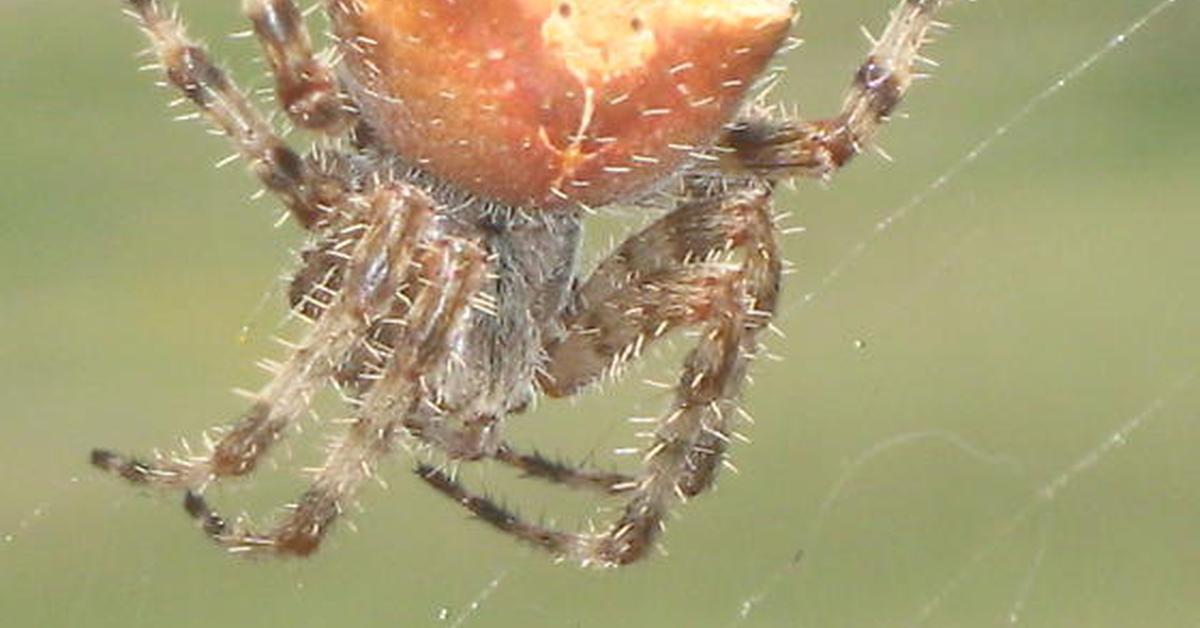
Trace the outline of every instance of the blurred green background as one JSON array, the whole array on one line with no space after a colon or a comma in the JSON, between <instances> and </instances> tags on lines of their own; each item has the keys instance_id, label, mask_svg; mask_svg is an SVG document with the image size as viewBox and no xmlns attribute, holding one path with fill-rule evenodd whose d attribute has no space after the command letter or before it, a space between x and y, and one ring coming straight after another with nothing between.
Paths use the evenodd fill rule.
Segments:
<instances>
[{"instance_id":1,"label":"blurred green background","mask_svg":"<svg viewBox=\"0 0 1200 628\"><path fill-rule=\"evenodd\" d=\"M779 201L808 232L788 237L787 252L796 264L773 349L784 360L759 362L746 403L759 421L715 493L683 508L664 540L671 554L622 571L594 572L558 564L487 529L409 477L404 455L384 467L391 489L367 488L356 534L343 525L310 561L240 561L220 554L190 528L175 499L141 494L86 467L86 453L98 444L142 453L235 415L241 403L224 390L262 382L251 361L278 351L269 338L281 313L276 279L300 238L293 228L273 229L274 205L246 200L255 186L237 167L213 169L228 148L191 124L172 124L150 75L135 72L141 39L112 1L0 1L0 295L0 611L7 626L765 626L1195 626L1200 624L1200 384L1185 379L1200 365L1200 130L1195 117L1200 104L1200 2L1182 0L1013 128L945 186L930 186L1009 116L1155 3L1141 0L985 0L948 9L954 30L931 51L943 66L914 93L883 142L897 163L866 157L827 188L805 184ZM547 451L606 462L610 449L635 442L624 416L653 412L664 399L635 380L668 377L669 354L591 398L549 405L511 422L518 439ZM891 0L806 2L784 96L813 116L832 111L864 48L857 24L880 27ZM264 513L301 487L295 468L313 458L323 428L310 427L277 468L213 493L225 507ZM596 513L594 500L517 481L501 469L465 469L466 480L507 496L525 513L575 525ZM264 86L253 42L224 36L242 27L237 1L188 1L190 20L248 86ZM626 211L588 224L596 244L637 227L641 219ZM874 226L917 195L927 196L880 235ZM1121 440L1117 428L1141 416L1137 429Z\"/></svg>"}]
</instances>

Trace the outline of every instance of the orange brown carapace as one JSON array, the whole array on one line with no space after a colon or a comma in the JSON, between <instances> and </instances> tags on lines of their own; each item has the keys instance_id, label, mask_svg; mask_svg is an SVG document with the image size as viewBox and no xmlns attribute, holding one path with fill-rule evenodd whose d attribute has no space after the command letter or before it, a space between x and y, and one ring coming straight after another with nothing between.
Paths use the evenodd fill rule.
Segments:
<instances>
[{"instance_id":1,"label":"orange brown carapace","mask_svg":"<svg viewBox=\"0 0 1200 628\"><path fill-rule=\"evenodd\" d=\"M547 209L606 204L642 192L689 160L696 147L708 145L738 108L750 85L785 39L794 13L788 0L345 0L331 4L338 36L351 43L346 58L358 104L376 129L387 129L386 143L437 177L454 182L480 196L514 206Z\"/></svg>"}]
</instances>

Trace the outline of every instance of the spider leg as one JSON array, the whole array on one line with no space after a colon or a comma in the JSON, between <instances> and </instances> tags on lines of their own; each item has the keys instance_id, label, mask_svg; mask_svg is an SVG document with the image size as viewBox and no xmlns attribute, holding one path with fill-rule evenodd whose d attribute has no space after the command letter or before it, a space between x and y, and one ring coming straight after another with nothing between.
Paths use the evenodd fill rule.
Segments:
<instances>
[{"instance_id":1,"label":"spider leg","mask_svg":"<svg viewBox=\"0 0 1200 628\"><path fill-rule=\"evenodd\" d=\"M654 275L745 247L749 242L764 243L772 227L769 212L764 210L762 192L750 190L686 203L626 241L601 263L577 293L576 313L564 321L568 336L552 341L547 348L548 361L540 376L541 387L551 398L573 395L640 350L646 340L653 340L668 330L659 319L652 329L625 328L624 333L607 330L626 319L624 312L605 306L614 295ZM534 454L520 454L506 444L493 457L499 461L520 470L527 476L575 487L615 494L625 493L637 484L636 478L617 473L578 468ZM603 346L594 341L599 337L607 338L607 344ZM589 319L610 317L609 323Z\"/></svg>"},{"instance_id":2,"label":"spider leg","mask_svg":"<svg viewBox=\"0 0 1200 628\"><path fill-rule=\"evenodd\" d=\"M635 488L638 483L635 477L616 472L579 468L565 462L548 458L536 452L529 454L516 452L505 442L492 457L496 460L520 470L525 476L540 479L570 487L598 491L605 494L616 495L625 493Z\"/></svg>"},{"instance_id":3,"label":"spider leg","mask_svg":"<svg viewBox=\"0 0 1200 628\"><path fill-rule=\"evenodd\" d=\"M574 394L607 373L615 373L626 360L637 356L648 342L652 342L677 325L690 323L688 311L679 304L672 307L654 305L655 294L672 285L660 286L659 278L678 273L680 268L716 260L742 250L747 273L764 264L779 265L770 206L770 190L754 183L744 188L686 202L625 241L599 265L578 290L574 307L564 320L565 334L546 343L547 360L537 379L546 395L557 398ZM746 280L762 293L756 296L754 312L765 319L773 312L779 278L754 277Z\"/></svg>"},{"instance_id":4,"label":"spider leg","mask_svg":"<svg viewBox=\"0 0 1200 628\"><path fill-rule=\"evenodd\" d=\"M341 230L347 240L345 259L339 259L338 290L329 291L330 297L312 287L311 296L297 305L297 310L316 315L315 323L287 360L276 368L274 377L255 396L250 409L219 438L206 456L159 455L153 462L145 462L100 449L92 451L91 463L135 483L197 490L216 478L244 475L250 472L309 404L316 391L322 387L340 362L362 340L369 323L392 310L398 288L410 279L411 267L434 215L431 201L409 186L380 187L369 198L366 209L360 210L360 222Z\"/></svg>"},{"instance_id":5,"label":"spider leg","mask_svg":"<svg viewBox=\"0 0 1200 628\"><path fill-rule=\"evenodd\" d=\"M304 22L303 14L292 0L244 0L244 10L252 22L254 31L262 46L276 81L276 92L282 107L294 123L301 127L332 134L346 127L352 117L348 113L348 99L344 97L329 65L314 55L311 38Z\"/></svg>"},{"instance_id":6,"label":"spider leg","mask_svg":"<svg viewBox=\"0 0 1200 628\"><path fill-rule=\"evenodd\" d=\"M421 375L435 370L446 358L473 295L481 285L485 264L482 250L463 241L439 240L430 244L431 253L421 265L421 287L409 310L405 335L386 367L382 378L370 388L345 437L333 447L323 466L316 472L314 480L295 505L290 506L288 515L267 534L259 533L229 521L211 509L199 492L189 490L184 499L185 509L199 521L204 532L222 546L237 552L261 552L304 556L312 553L363 481L372 476L374 464L387 453L403 431L401 418L413 412L426 396Z\"/></svg>"},{"instance_id":7,"label":"spider leg","mask_svg":"<svg viewBox=\"0 0 1200 628\"><path fill-rule=\"evenodd\" d=\"M543 383L554 396L569 394L621 361L634 356L649 342L678 327L700 328L699 342L686 358L671 407L658 421L643 452L643 469L630 488L623 514L599 534L564 533L525 521L485 497L472 494L444 472L426 465L416 471L426 482L495 527L545 549L562 558L608 566L627 564L643 557L659 533L670 506L705 491L712 483L732 436L730 424L748 363L757 350L757 334L766 326L775 309L781 270L770 214L768 189L753 188L686 204L633 237L598 269L581 291L602 297L571 316L567 335L547 348L550 357ZM740 263L720 262L715 253L729 252L734 247L743 253Z\"/></svg>"},{"instance_id":8,"label":"spider leg","mask_svg":"<svg viewBox=\"0 0 1200 628\"><path fill-rule=\"evenodd\" d=\"M231 139L238 151L251 165L252 170L266 187L281 198L293 217L307 229L322 223L330 207L342 204L343 186L332 178L321 176L278 136L269 124L221 69L214 65L203 47L189 39L181 23L163 10L157 0L126 0L147 36L169 82L198 107L205 116Z\"/></svg>"},{"instance_id":9,"label":"spider leg","mask_svg":"<svg viewBox=\"0 0 1200 628\"><path fill-rule=\"evenodd\" d=\"M931 40L928 36L931 29L941 25L934 21L934 14L942 4L941 0L903 0L892 13L890 22L855 75L839 113L834 117L818 121L781 120L761 112L733 124L719 144L727 149L721 165L722 170L729 173L748 173L771 178L799 176L826 179L870 145L881 128L889 119L918 75L913 70L917 62L933 63L919 55L920 49Z\"/></svg>"}]
</instances>

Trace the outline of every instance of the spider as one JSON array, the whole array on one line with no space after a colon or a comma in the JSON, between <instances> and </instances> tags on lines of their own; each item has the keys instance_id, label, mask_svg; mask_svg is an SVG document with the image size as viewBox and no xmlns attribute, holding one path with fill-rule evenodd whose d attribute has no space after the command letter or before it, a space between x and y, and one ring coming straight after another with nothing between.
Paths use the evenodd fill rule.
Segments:
<instances>
[{"instance_id":1,"label":"spider","mask_svg":"<svg viewBox=\"0 0 1200 628\"><path fill-rule=\"evenodd\" d=\"M215 543L236 552L304 556L313 553L380 459L400 446L442 452L450 463L491 459L536 478L624 500L615 520L591 532L562 531L527 521L457 482L447 465L416 464L416 476L488 525L582 565L617 566L640 560L655 544L668 510L711 487L733 439L746 372L777 307L782 269L771 196L777 183L799 177L826 179L867 146L910 88L940 0L902 0L855 76L840 112L826 120L802 121L765 105L759 89L771 58L786 44L797 9L786 0L325 0L335 42L331 54L317 54L294 0L243 0L275 82L277 101L292 123L324 138L308 155L295 152L158 0L126 0L170 83L233 143L252 171L310 237L288 289L291 313L311 324L238 419L215 433L205 454L158 454L145 461L96 448L90 462L133 483L183 491L184 508ZM513 447L502 435L503 422L538 398L575 396L677 329L696 332L667 408L649 427L639 472L628 475L573 466ZM268 532L220 516L203 497L211 483L251 473L328 383L349 404L347 427L302 495ZM583 278L578 263L582 224L593 209L615 205L663 210L661 217L627 239Z\"/></svg>"}]
</instances>

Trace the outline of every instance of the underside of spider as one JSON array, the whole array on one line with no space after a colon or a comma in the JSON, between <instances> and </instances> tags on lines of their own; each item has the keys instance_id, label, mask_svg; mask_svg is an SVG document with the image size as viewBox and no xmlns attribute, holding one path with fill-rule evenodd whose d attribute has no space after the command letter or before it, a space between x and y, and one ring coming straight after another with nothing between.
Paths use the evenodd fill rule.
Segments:
<instances>
[{"instance_id":1,"label":"underside of spider","mask_svg":"<svg viewBox=\"0 0 1200 628\"><path fill-rule=\"evenodd\" d=\"M230 139L255 174L311 237L289 288L291 312L311 325L236 421L216 432L203 455L164 453L145 461L97 449L92 464L138 484L183 491L185 508L216 543L236 552L307 555L314 551L380 459L399 446L442 452L449 464L491 458L533 477L622 499L619 515L596 531L576 533L530 523L459 484L443 465L417 464L416 475L490 525L566 559L589 565L625 565L647 555L672 507L709 489L726 458L738 418L738 397L759 342L776 309L782 268L771 201L775 183L793 177L827 178L870 144L911 83L940 1L902 0L853 80L840 113L818 121L795 120L751 97L770 77L765 67L785 42L796 12L787 0L326 0L336 46L327 54L315 53L301 13L292 0L244 0L245 8L275 80L277 101L292 123L324 138L309 155L295 152L157 0L127 0L170 84ZM538 397L571 397L639 356L645 348L678 330L696 331L665 411L649 425L639 471L629 475L578 468L524 452L503 438L503 423ZM251 473L328 384L336 387L349 404L348 426L301 497L271 529L261 532L217 514L202 495L214 482ZM582 220L595 209L616 204L662 211L661 218L627 239L584 278L577 266Z\"/></svg>"}]
</instances>

